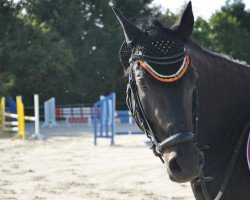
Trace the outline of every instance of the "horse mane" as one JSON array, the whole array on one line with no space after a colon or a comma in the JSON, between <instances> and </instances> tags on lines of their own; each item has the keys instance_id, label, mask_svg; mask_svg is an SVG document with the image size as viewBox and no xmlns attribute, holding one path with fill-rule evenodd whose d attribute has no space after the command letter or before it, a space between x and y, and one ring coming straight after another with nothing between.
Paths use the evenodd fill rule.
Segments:
<instances>
[{"instance_id":1,"label":"horse mane","mask_svg":"<svg viewBox=\"0 0 250 200\"><path fill-rule=\"evenodd\" d=\"M193 58L192 60L196 69L202 63L204 63L206 67L210 69L209 71L214 73L217 74L216 77L220 77L221 80L222 76L224 80L229 80L229 79L240 87L248 88L250 91L250 86L249 82L250 78L250 65L243 61L238 60L234 59L230 56L218 53L213 52L204 48L197 43L197 42L192 39L188 39L187 44L188 48L190 48L190 53Z\"/></svg>"},{"instance_id":2,"label":"horse mane","mask_svg":"<svg viewBox=\"0 0 250 200\"><path fill-rule=\"evenodd\" d=\"M192 50L195 50L201 54L199 55L205 58L213 56L215 62L217 61L221 62L225 62L227 64L232 64L237 66L240 67L247 68L245 69L250 70L250 66L246 61L235 59L231 56L225 54L219 53L217 53L205 48L198 44L198 42L193 39L189 39L187 43L188 46L191 47Z\"/></svg>"}]
</instances>

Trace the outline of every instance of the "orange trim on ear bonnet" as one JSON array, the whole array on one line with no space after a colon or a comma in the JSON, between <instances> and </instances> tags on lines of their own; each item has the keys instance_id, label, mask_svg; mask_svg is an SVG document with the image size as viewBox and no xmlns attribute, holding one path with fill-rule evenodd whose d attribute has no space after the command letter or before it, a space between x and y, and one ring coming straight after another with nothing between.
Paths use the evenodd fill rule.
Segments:
<instances>
[{"instance_id":1,"label":"orange trim on ear bonnet","mask_svg":"<svg viewBox=\"0 0 250 200\"><path fill-rule=\"evenodd\" d=\"M185 73L190 65L190 57L187 55L184 59L183 64L180 68L177 73L169 76L162 76L153 70L153 69L147 62L140 60L139 61L140 66L142 67L151 75L156 79L163 82L172 82L176 81L182 77Z\"/></svg>"}]
</instances>

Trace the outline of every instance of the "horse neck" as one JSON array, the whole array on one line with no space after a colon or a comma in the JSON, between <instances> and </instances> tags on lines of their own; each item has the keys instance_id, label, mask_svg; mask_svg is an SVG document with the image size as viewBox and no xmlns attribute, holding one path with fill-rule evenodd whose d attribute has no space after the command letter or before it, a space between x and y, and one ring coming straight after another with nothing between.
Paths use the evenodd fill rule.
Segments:
<instances>
[{"instance_id":1,"label":"horse neck","mask_svg":"<svg viewBox=\"0 0 250 200\"><path fill-rule=\"evenodd\" d=\"M189 45L192 62L198 73L198 80L197 84L199 96L199 131L201 143L208 144L213 147L213 149L218 150L218 148L224 148L229 145L234 146L246 124L246 121L250 119L250 108L249 104L250 100L250 86L249 82L250 78L250 67L228 59L222 56L211 53L203 49L192 41ZM234 142L228 144L228 139L235 139Z\"/></svg>"}]
</instances>

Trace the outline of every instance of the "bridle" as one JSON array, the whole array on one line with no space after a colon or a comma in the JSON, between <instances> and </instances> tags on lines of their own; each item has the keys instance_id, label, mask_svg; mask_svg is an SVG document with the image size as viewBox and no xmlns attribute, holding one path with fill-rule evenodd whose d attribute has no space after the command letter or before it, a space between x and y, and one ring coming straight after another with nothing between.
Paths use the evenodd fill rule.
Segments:
<instances>
[{"instance_id":1,"label":"bridle","mask_svg":"<svg viewBox=\"0 0 250 200\"><path fill-rule=\"evenodd\" d=\"M197 138L198 128L197 124L198 120L198 93L196 88L194 85L193 92L193 132L182 132L174 134L167 138L162 141L159 141L154 133L152 128L146 117L137 89L133 67L136 65L132 65L129 74L129 78L127 86L126 97L126 102L131 114L139 128L143 131L150 140L152 144L150 148L155 156L159 157L163 164L164 163L163 154L166 149L172 146L184 143L191 142L195 142L197 145ZM226 173L226 174L219 191L214 200L219 200L222 196L225 191L235 165L239 152L244 140L244 136L246 135L247 131L246 129L250 126L249 122L243 133L238 141ZM194 187L201 187L202 193L205 200L211 200L207 189L206 182L212 181L214 177L206 177L202 168L201 175L195 180ZM179 55L169 57L164 57L164 63L173 62L175 58L179 59ZM159 63L161 60L155 60L155 57L151 58L148 55L145 59L149 60L153 63L155 62ZM142 55L138 56L132 56L130 62L134 59L143 59ZM209 148L209 146L205 145L199 148L202 150L205 150ZM132 63L134 64L140 64L139 63Z\"/></svg>"},{"instance_id":2,"label":"bridle","mask_svg":"<svg viewBox=\"0 0 250 200\"><path fill-rule=\"evenodd\" d=\"M126 102L129 109L135 121L138 126L146 135L150 139L152 144L151 148L155 156L159 157L163 164L164 163L163 154L166 149L172 146L188 142L195 142L195 137L197 130L197 119L198 121L197 114L198 102L197 97L198 97L196 88L194 86L193 95L193 125L194 129L193 132L183 132L174 134L160 142L155 135L151 126L147 119L139 96L135 80L135 76L133 70L134 65L132 65L129 74L129 78L127 86L127 93ZM164 59L158 60L154 57L147 56L146 59L153 63L154 61L158 63L163 60L164 64L171 62L178 62L180 58L179 57L184 55L184 53L169 57L164 57ZM141 56L132 56L133 59L143 58L142 54ZM173 59L179 59L177 61Z\"/></svg>"}]
</instances>

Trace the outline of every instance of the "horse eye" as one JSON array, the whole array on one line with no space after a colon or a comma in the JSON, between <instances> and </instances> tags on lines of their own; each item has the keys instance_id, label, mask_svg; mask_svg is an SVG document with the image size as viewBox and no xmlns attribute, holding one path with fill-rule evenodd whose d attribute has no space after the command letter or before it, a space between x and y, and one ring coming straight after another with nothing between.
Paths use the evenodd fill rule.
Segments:
<instances>
[{"instance_id":1,"label":"horse eye","mask_svg":"<svg viewBox=\"0 0 250 200\"><path fill-rule=\"evenodd\" d=\"M140 78L138 79L137 80L137 81L140 87L144 89L147 88L144 78Z\"/></svg>"}]
</instances>

